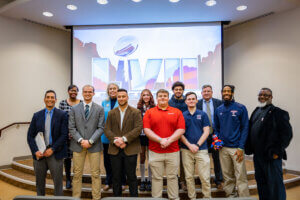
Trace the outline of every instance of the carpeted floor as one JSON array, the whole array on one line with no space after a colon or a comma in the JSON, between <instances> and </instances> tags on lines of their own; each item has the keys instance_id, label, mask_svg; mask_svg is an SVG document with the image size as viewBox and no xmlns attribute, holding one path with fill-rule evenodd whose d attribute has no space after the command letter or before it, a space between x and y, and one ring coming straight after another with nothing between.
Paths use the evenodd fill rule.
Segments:
<instances>
[{"instance_id":1,"label":"carpeted floor","mask_svg":"<svg viewBox=\"0 0 300 200\"><path fill-rule=\"evenodd\" d=\"M28 190L26 190L19 188L7 183L0 180L0 200L12 200L15 196L20 195L36 195L36 193ZM287 200L299 200L300 194L300 186L298 186L287 190ZM258 196L256 195L252 196L258 198ZM87 200L86 198L85 200Z\"/></svg>"}]
</instances>

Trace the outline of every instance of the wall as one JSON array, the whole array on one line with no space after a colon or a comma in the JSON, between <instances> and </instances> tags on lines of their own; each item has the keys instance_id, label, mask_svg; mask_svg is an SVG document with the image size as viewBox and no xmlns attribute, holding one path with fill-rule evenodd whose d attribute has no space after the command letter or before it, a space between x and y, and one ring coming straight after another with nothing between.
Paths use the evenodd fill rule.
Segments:
<instances>
[{"instance_id":1,"label":"wall","mask_svg":"<svg viewBox=\"0 0 300 200\"><path fill-rule=\"evenodd\" d=\"M70 32L58 30L22 21L6 18L0 16L0 89L1 93L0 114L0 128L1 128L13 122L22 121L30 121L34 112L38 111L44 107L43 97L46 89L54 89L57 93L58 101L67 97L66 89L70 82ZM26 136L28 125L22 125L20 128L12 127L2 132L2 136L0 139L0 166L10 164L12 158L18 156L29 155L30 153L26 140Z\"/></svg>"},{"instance_id":2,"label":"wall","mask_svg":"<svg viewBox=\"0 0 300 200\"><path fill-rule=\"evenodd\" d=\"M300 61L300 42L299 38L300 32L300 7L283 13L270 16L228 29L224 33L224 44L225 48L224 55L225 65L224 69L225 83L230 83L236 85L236 89L235 96L238 101L246 105L250 115L257 104L257 95L260 88L265 87L270 87L273 91L273 103L289 112L294 133L294 137L290 145L287 150L288 154L288 160L285 165L287 169L300 171L300 160L299 155L300 147L297 143L300 139L299 133L300 131L300 108L299 104L300 98L300 93L299 91L300 83L299 79L300 69L299 65Z\"/></svg>"}]
</instances>

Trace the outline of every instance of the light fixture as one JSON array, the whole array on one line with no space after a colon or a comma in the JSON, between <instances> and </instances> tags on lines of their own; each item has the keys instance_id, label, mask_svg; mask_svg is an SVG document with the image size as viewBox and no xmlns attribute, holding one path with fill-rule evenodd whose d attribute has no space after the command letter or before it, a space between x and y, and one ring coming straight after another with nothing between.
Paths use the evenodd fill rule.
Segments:
<instances>
[{"instance_id":1,"label":"light fixture","mask_svg":"<svg viewBox=\"0 0 300 200\"><path fill-rule=\"evenodd\" d=\"M247 6L245 5L241 5L242 6L238 6L236 9L236 10L241 11L243 11L247 9Z\"/></svg>"},{"instance_id":2,"label":"light fixture","mask_svg":"<svg viewBox=\"0 0 300 200\"><path fill-rule=\"evenodd\" d=\"M69 4L70 5L65 6L68 8L66 9L73 10L71 11L77 10L77 6Z\"/></svg>"},{"instance_id":3,"label":"light fixture","mask_svg":"<svg viewBox=\"0 0 300 200\"><path fill-rule=\"evenodd\" d=\"M181 0L169 0L170 2L175 3L179 2Z\"/></svg>"},{"instance_id":4,"label":"light fixture","mask_svg":"<svg viewBox=\"0 0 300 200\"><path fill-rule=\"evenodd\" d=\"M44 14L43 15L47 17L52 17L54 15L50 12L46 11L42 13Z\"/></svg>"},{"instance_id":5,"label":"light fixture","mask_svg":"<svg viewBox=\"0 0 300 200\"><path fill-rule=\"evenodd\" d=\"M214 0L208 0L208 2L207 0L205 4L208 6L212 6L216 5L217 2Z\"/></svg>"},{"instance_id":6,"label":"light fixture","mask_svg":"<svg viewBox=\"0 0 300 200\"><path fill-rule=\"evenodd\" d=\"M137 3L143 1L141 0L132 0L132 1Z\"/></svg>"},{"instance_id":7,"label":"light fixture","mask_svg":"<svg viewBox=\"0 0 300 200\"><path fill-rule=\"evenodd\" d=\"M97 0L97 4L98 3L102 5L104 5L108 3L108 0Z\"/></svg>"}]
</instances>

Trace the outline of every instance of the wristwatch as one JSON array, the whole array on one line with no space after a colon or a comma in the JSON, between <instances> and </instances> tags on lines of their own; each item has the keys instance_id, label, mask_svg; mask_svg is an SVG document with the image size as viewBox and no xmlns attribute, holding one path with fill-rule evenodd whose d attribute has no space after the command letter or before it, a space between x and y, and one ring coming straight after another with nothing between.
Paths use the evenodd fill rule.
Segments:
<instances>
[{"instance_id":1,"label":"wristwatch","mask_svg":"<svg viewBox=\"0 0 300 200\"><path fill-rule=\"evenodd\" d=\"M197 142L196 144L200 150L200 146Z\"/></svg>"}]
</instances>

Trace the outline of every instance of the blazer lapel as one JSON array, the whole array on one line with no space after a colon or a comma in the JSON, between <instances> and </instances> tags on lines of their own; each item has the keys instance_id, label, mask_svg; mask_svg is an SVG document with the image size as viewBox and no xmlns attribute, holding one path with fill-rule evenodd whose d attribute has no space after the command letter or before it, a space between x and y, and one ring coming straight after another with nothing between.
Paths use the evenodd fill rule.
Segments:
<instances>
[{"instance_id":1,"label":"blazer lapel","mask_svg":"<svg viewBox=\"0 0 300 200\"><path fill-rule=\"evenodd\" d=\"M83 102L82 104L81 102L79 106L80 112L82 115L83 119L85 119L84 106Z\"/></svg>"},{"instance_id":2,"label":"blazer lapel","mask_svg":"<svg viewBox=\"0 0 300 200\"><path fill-rule=\"evenodd\" d=\"M115 112L115 116L116 122L118 126L119 130L121 130L120 118L121 118L119 109L116 109Z\"/></svg>"},{"instance_id":3,"label":"blazer lapel","mask_svg":"<svg viewBox=\"0 0 300 200\"><path fill-rule=\"evenodd\" d=\"M54 128L53 130L54 126L56 119L56 108L54 108L51 121L51 135L52 135Z\"/></svg>"},{"instance_id":4,"label":"blazer lapel","mask_svg":"<svg viewBox=\"0 0 300 200\"><path fill-rule=\"evenodd\" d=\"M40 120L41 118L41 125L43 133L44 135L45 129L45 115L46 109L44 109L43 112L42 111L40 118L41 116Z\"/></svg>"},{"instance_id":5,"label":"blazer lapel","mask_svg":"<svg viewBox=\"0 0 300 200\"><path fill-rule=\"evenodd\" d=\"M203 110L203 99L201 99L199 103L200 105L201 110Z\"/></svg>"},{"instance_id":6,"label":"blazer lapel","mask_svg":"<svg viewBox=\"0 0 300 200\"><path fill-rule=\"evenodd\" d=\"M123 119L122 130L123 130L126 124L129 119L128 115L129 116L130 115L131 111L131 110L130 106L128 106Z\"/></svg>"}]
</instances>

